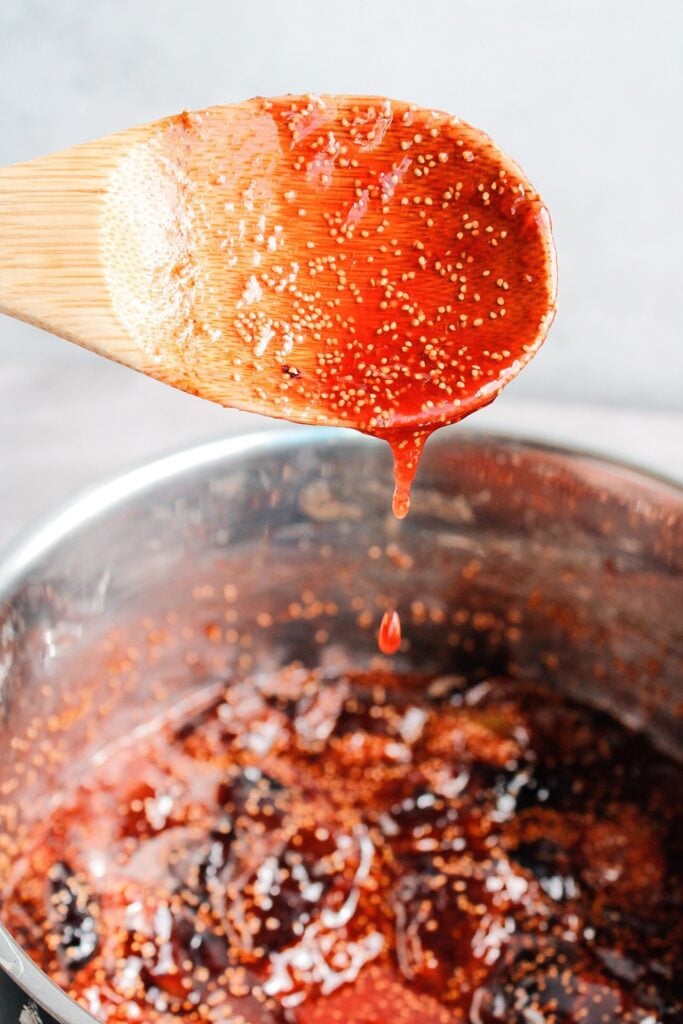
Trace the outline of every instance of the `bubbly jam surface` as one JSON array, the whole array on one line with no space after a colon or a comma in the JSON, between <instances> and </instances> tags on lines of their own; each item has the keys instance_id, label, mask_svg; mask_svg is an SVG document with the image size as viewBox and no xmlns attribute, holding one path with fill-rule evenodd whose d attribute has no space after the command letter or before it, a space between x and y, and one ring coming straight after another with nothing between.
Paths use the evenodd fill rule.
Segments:
<instances>
[{"instance_id":1,"label":"bubbly jam surface","mask_svg":"<svg viewBox=\"0 0 683 1024\"><path fill-rule=\"evenodd\" d=\"M612 719L561 698L544 686L499 677L469 685L462 677L326 674L292 666L279 673L213 688L202 705L151 734L112 749L34 835L5 904L5 921L39 964L102 1021L206 1021L222 1024L445 1024L452 1022L535 1024L671 1024L682 1019L681 948L680 768Z\"/></svg>"}]
</instances>

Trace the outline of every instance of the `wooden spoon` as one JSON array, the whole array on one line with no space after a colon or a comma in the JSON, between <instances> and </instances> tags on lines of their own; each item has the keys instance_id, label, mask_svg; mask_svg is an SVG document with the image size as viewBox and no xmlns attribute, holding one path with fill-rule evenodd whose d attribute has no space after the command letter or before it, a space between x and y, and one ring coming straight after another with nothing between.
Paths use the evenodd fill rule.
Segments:
<instances>
[{"instance_id":1,"label":"wooden spoon","mask_svg":"<svg viewBox=\"0 0 683 1024\"><path fill-rule=\"evenodd\" d=\"M396 513L405 515L409 485L425 438L437 426L457 420L492 400L542 344L555 312L555 254L547 210L519 168L482 132L449 115L382 98L335 96L288 96L184 113L40 159L0 170L0 310L172 385L225 405L302 422L351 426L389 440L397 458Z\"/></svg>"}]
</instances>

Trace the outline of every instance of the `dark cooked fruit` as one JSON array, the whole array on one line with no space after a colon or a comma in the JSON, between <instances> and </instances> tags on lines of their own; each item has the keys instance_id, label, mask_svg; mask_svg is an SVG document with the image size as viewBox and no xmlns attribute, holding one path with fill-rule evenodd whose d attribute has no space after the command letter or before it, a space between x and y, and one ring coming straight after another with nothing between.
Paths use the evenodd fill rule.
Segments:
<instances>
[{"instance_id":1,"label":"dark cooked fruit","mask_svg":"<svg viewBox=\"0 0 683 1024\"><path fill-rule=\"evenodd\" d=\"M268 678L228 685L219 701L143 742L119 747L37 832L4 917L24 937L34 958L106 1024L137 1020L152 1024L458 1024L679 1024L683 1010L679 966L683 958L680 923L683 891L680 851L682 770L637 736L601 714L564 700L544 686L500 678L446 687L433 680L376 674L331 676L294 668Z\"/></svg>"}]
</instances>

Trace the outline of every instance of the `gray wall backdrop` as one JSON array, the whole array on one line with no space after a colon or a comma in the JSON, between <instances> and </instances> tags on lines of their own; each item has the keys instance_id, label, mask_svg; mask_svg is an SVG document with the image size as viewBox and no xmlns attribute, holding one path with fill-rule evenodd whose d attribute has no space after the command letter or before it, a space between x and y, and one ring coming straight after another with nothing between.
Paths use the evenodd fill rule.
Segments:
<instances>
[{"instance_id":1,"label":"gray wall backdrop","mask_svg":"<svg viewBox=\"0 0 683 1024\"><path fill-rule=\"evenodd\" d=\"M562 399L664 409L682 409L681 301L683 49L683 4L678 0L349 0L235 0L0 0L0 163L16 162L182 109L238 100L257 94L316 91L382 93L449 110L485 129L520 162L546 199L554 219L560 271L560 312L548 344L513 387L516 397ZM0 318L0 397L10 386L18 365L34 362L69 373L86 365L91 356L18 323Z\"/></svg>"}]
</instances>

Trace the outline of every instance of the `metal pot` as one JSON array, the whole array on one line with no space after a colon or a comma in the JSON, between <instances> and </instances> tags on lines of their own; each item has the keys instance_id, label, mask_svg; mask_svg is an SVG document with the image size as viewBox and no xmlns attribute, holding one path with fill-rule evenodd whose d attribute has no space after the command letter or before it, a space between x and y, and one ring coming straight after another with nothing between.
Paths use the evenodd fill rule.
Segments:
<instances>
[{"instance_id":1,"label":"metal pot","mask_svg":"<svg viewBox=\"0 0 683 1024\"><path fill-rule=\"evenodd\" d=\"M433 438L423 458L408 519L399 523L390 515L390 466L385 448L353 433L314 431L214 443L162 460L102 487L64 511L11 556L0 570L0 884L7 882L32 826L45 816L61 791L86 773L89 759L105 745L225 673L247 676L298 659L310 665L333 660L366 666L378 657L374 635L384 608L399 607L407 643L392 664L470 673L507 672L545 680L648 731L660 746L679 754L683 677L683 493L665 482L585 455L454 431ZM7 931L0 926L0 1018L3 1022L93 1024L93 1019L35 967ZM234 642L216 643L209 624L228 621Z\"/></svg>"}]
</instances>

